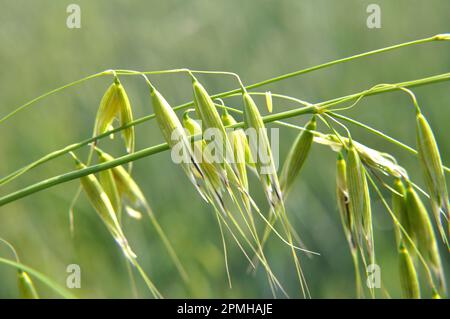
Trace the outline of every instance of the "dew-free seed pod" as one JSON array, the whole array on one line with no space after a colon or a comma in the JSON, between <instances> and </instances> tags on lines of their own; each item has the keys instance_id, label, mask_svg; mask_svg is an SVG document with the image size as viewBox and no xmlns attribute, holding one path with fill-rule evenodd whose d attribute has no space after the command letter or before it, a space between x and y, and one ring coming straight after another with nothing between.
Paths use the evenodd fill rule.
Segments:
<instances>
[{"instance_id":1,"label":"dew-free seed pod","mask_svg":"<svg viewBox=\"0 0 450 319\"><path fill-rule=\"evenodd\" d=\"M18 271L17 275L18 277L18 285L19 293L22 299L39 299L39 296L33 283L30 277L25 271L19 270Z\"/></svg>"},{"instance_id":2,"label":"dew-free seed pod","mask_svg":"<svg viewBox=\"0 0 450 319\"><path fill-rule=\"evenodd\" d=\"M246 164L250 155L250 150L246 136L243 130L239 128L236 128L228 131L228 137L233 149L234 153L234 162L237 168L239 178L244 189L248 191L248 180L247 175ZM233 125L237 123L235 119L224 109L221 117L222 121L225 126L229 126Z\"/></svg>"},{"instance_id":3,"label":"dew-free seed pod","mask_svg":"<svg viewBox=\"0 0 450 319\"><path fill-rule=\"evenodd\" d=\"M191 141L191 145L193 150L194 155L197 159L202 170L206 177L209 179L217 194L221 194L224 187L223 182L225 177L221 174L222 170L218 165L218 163L213 163L209 158L204 158L205 154L203 152L206 146L206 142L202 139L195 141ZM183 125L191 136L197 136L202 134L202 130L199 124L189 116L190 109L184 113L182 120ZM197 174L196 178L201 178L201 176Z\"/></svg>"},{"instance_id":4,"label":"dew-free seed pod","mask_svg":"<svg viewBox=\"0 0 450 319\"><path fill-rule=\"evenodd\" d=\"M342 224L348 241L352 248L355 248L356 244L355 240L352 235L353 229L353 221L352 216L350 212L349 205L348 190L346 172L346 163L342 153L338 153L338 157L336 165L336 194L338 206Z\"/></svg>"},{"instance_id":5,"label":"dew-free seed pod","mask_svg":"<svg viewBox=\"0 0 450 319\"><path fill-rule=\"evenodd\" d=\"M272 155L271 148L267 134L266 128L263 121L257 106L251 97L247 92L243 92L244 108L244 122L247 130L251 129L254 131L256 138L250 138L249 142L252 156L255 161L256 169L262 183L267 199L276 214L280 207L284 207L283 197L276 171L274 160Z\"/></svg>"},{"instance_id":6,"label":"dew-free seed pod","mask_svg":"<svg viewBox=\"0 0 450 319\"><path fill-rule=\"evenodd\" d=\"M284 163L280 175L280 185L284 196L288 193L293 183L300 172L310 151L314 136L312 132L316 129L316 119L314 115L313 118L305 125L306 130L301 132L297 137L293 145L290 150Z\"/></svg>"},{"instance_id":7,"label":"dew-free seed pod","mask_svg":"<svg viewBox=\"0 0 450 319\"><path fill-rule=\"evenodd\" d=\"M350 210L349 204L348 189L346 171L346 162L341 152L339 152L336 164L336 197L341 221L343 228L351 253L355 274L355 280L357 296L358 298L362 298L363 294L363 290L360 278L359 262L358 249L359 249L357 239L355 238L354 223Z\"/></svg>"},{"instance_id":8,"label":"dew-free seed pod","mask_svg":"<svg viewBox=\"0 0 450 319\"><path fill-rule=\"evenodd\" d=\"M239 144L244 148L245 156L245 162L249 168L250 167L253 171L255 168L255 162L252 156L248 140L246 135L243 129L239 128L234 128L232 132L234 137L239 140ZM237 124L237 122L233 116L224 109L224 112L222 114L222 121L225 126L231 126ZM230 134L227 135L229 135L229 139L231 142Z\"/></svg>"},{"instance_id":9,"label":"dew-free seed pod","mask_svg":"<svg viewBox=\"0 0 450 319\"><path fill-rule=\"evenodd\" d=\"M133 115L131 105L129 99L123 86L119 82L119 98L121 102L120 111L120 125L123 126L127 125L133 121ZM130 126L125 129L121 132L125 141L126 148L128 153L134 152L135 146L135 133L134 126Z\"/></svg>"},{"instance_id":10,"label":"dew-free seed pod","mask_svg":"<svg viewBox=\"0 0 450 319\"><path fill-rule=\"evenodd\" d=\"M411 229L412 237L415 239L417 248L425 260L427 264L433 271L438 281L439 287L443 292L445 289L445 278L434 231L427 211L423 203L411 184L408 184L406 191L406 208Z\"/></svg>"},{"instance_id":11,"label":"dew-free seed pod","mask_svg":"<svg viewBox=\"0 0 450 319\"><path fill-rule=\"evenodd\" d=\"M362 163L358 153L352 141L350 140L348 149L347 170L346 169L348 187L349 203L351 215L355 223L355 228L357 235L357 240L360 245L362 236L365 240L368 253L372 264L374 255L372 223L370 196L365 169Z\"/></svg>"},{"instance_id":12,"label":"dew-free seed pod","mask_svg":"<svg viewBox=\"0 0 450 319\"><path fill-rule=\"evenodd\" d=\"M249 211L251 210L251 205L249 195L249 188L247 172L247 163L250 163L251 159L250 149L247 138L244 131L240 128L235 128L227 131L229 140L231 144L233 151L233 162L236 168L240 186L243 190L244 193L241 197L244 203L246 210ZM224 109L222 116L222 121L225 126L229 126L233 125L237 123L235 119Z\"/></svg>"},{"instance_id":13,"label":"dew-free seed pod","mask_svg":"<svg viewBox=\"0 0 450 319\"><path fill-rule=\"evenodd\" d=\"M393 189L397 192L392 194L392 210L401 226L408 234L412 238L411 228L406 210L406 190L403 183L400 178L394 180ZM394 226L397 244L399 244L403 236L401 229L399 225L395 224ZM409 250L411 244L408 239L404 240L406 246Z\"/></svg>"},{"instance_id":14,"label":"dew-free seed pod","mask_svg":"<svg viewBox=\"0 0 450 319\"><path fill-rule=\"evenodd\" d=\"M96 177L92 174L80 178L81 185L89 200L89 201L112 235L115 240L121 248L125 256L131 261L137 257L131 249L118 221L116 212L115 212L110 200ZM75 160L77 170L78 169L83 169L87 167L77 159L75 155L72 152L71 154Z\"/></svg>"},{"instance_id":15,"label":"dew-free seed pod","mask_svg":"<svg viewBox=\"0 0 450 319\"><path fill-rule=\"evenodd\" d=\"M94 134L97 135L102 134L109 130L112 126L113 122L116 118L120 118L120 124L125 125L133 121L132 111L129 99L124 88L117 77L115 77L114 82L107 90L102 99L98 110L95 123ZM135 141L134 127L131 126L123 130L123 135L128 153L129 152L134 152L134 139Z\"/></svg>"},{"instance_id":16,"label":"dew-free seed pod","mask_svg":"<svg viewBox=\"0 0 450 319\"><path fill-rule=\"evenodd\" d=\"M272 93L269 91L267 91L266 93L265 91L266 105L269 113L272 113L273 107Z\"/></svg>"},{"instance_id":17,"label":"dew-free seed pod","mask_svg":"<svg viewBox=\"0 0 450 319\"><path fill-rule=\"evenodd\" d=\"M195 110L202 122L204 129L216 129L220 135L214 139L214 142L219 160L223 167L228 156L232 156L233 153L230 142L218 111L212 99L204 87L194 78L193 82L194 102ZM234 164L230 165L235 168Z\"/></svg>"},{"instance_id":18,"label":"dew-free seed pod","mask_svg":"<svg viewBox=\"0 0 450 319\"><path fill-rule=\"evenodd\" d=\"M146 199L139 187L129 173L125 170L123 166L115 166L113 168L99 172L99 180L110 200L118 214L121 210L123 202L128 215L133 218L138 219L142 218L142 214L137 210L146 204ZM99 161L101 164L115 159L111 156L97 147L95 149L98 155ZM115 205L119 205L119 209L116 209Z\"/></svg>"},{"instance_id":19,"label":"dew-free seed pod","mask_svg":"<svg viewBox=\"0 0 450 319\"><path fill-rule=\"evenodd\" d=\"M130 217L137 219L141 219L142 217L141 209L145 209L152 223L164 244L168 252L183 278L186 279L187 277L186 273L176 253L162 228L157 220L155 215L143 193L139 186L125 168L119 165L107 170L111 171L121 199L123 198L125 203L125 210ZM96 147L95 149L102 164L111 161L115 159L109 154Z\"/></svg>"},{"instance_id":20,"label":"dew-free seed pod","mask_svg":"<svg viewBox=\"0 0 450 319\"><path fill-rule=\"evenodd\" d=\"M441 218L441 213L449 219L449 200L446 182L440 154L433 132L429 124L423 115L419 111L416 116L417 130L417 148L421 166L430 197L432 209L439 231L445 243L447 243L447 239Z\"/></svg>"},{"instance_id":21,"label":"dew-free seed pod","mask_svg":"<svg viewBox=\"0 0 450 319\"><path fill-rule=\"evenodd\" d=\"M155 116L164 139L172 149L175 145L180 147L182 152L187 158L181 160L180 164L191 182L205 201L209 202L207 198L207 194L203 191L199 182L204 179L204 175L193 153L189 139L180 121L172 108L162 95L149 83L150 91ZM200 176L200 178L196 178L196 176Z\"/></svg>"},{"instance_id":22,"label":"dew-free seed pod","mask_svg":"<svg viewBox=\"0 0 450 319\"><path fill-rule=\"evenodd\" d=\"M109 170L103 170L98 173L98 179L102 187L110 200L114 210L120 221L121 211L121 204L122 206L121 200L115 179L114 178L112 170L108 169ZM100 158L100 163L104 163L103 162Z\"/></svg>"},{"instance_id":23,"label":"dew-free seed pod","mask_svg":"<svg viewBox=\"0 0 450 319\"><path fill-rule=\"evenodd\" d=\"M400 281L404 298L409 299L420 299L420 289L419 282L416 270L411 256L405 246L401 243L398 250L399 266L399 273Z\"/></svg>"}]
</instances>

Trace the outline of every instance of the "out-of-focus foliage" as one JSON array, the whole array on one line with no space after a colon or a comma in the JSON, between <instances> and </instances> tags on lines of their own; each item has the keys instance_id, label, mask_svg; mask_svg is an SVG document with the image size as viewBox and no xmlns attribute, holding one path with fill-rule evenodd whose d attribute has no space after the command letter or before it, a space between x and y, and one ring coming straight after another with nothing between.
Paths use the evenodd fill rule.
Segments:
<instances>
[{"instance_id":1,"label":"out-of-focus foliage","mask_svg":"<svg viewBox=\"0 0 450 319\"><path fill-rule=\"evenodd\" d=\"M186 67L195 69L235 71L248 84L274 76L353 54L449 31L450 2L446 0L377 1L381 8L382 28L369 30L366 25L368 1L225 0L221 1L195 0L145 1L77 0L81 8L82 29L68 29L66 8L70 1L10 1L0 0L0 115L48 90L90 74L110 68L153 70ZM164 295L170 297L271 297L266 278L261 270L254 276L246 274L247 262L228 235L233 289L228 288L218 227L212 211L199 197L181 170L170 161L170 155L166 152L135 162L134 174L186 267L191 279L187 285L182 282L155 231L147 220L137 221L125 218L125 231L143 266ZM75 232L72 238L69 231L68 206L79 182L75 181L46 190L0 208L0 235L15 245L22 261L64 284L67 264L81 265L82 277L81 288L74 292L81 297L132 297L125 262L117 246L84 197L79 200L75 210ZM322 253L312 259L300 254L313 297L354 297L353 267L338 215L334 186L335 154L325 147L313 144L311 154L288 199L287 211L308 248ZM49 152L90 136L99 102L112 79L105 77L87 82L48 98L0 125L0 176L4 175ZM278 83L265 88L315 102L359 91L379 83L388 83L419 78L450 71L449 43L440 42L408 48L342 65ZM411 145L415 144L414 111L407 95L397 92L368 98L346 114L371 125ZM448 121L450 117L449 83L444 83L414 89L421 107L434 129L445 165L450 165L450 145L448 141ZM399 296L396 249L391 222L380 201L375 199L373 207L377 259L381 267L383 284L393 296ZM293 297L300 297L289 249L274 237L268 247L268 255L276 274ZM419 184L423 185L417 158L362 130L352 127L353 137L371 147L392 153ZM150 78L173 106L191 100L190 79L185 75L163 75ZM34 170L2 188L1 195L32 183L73 169L71 157L65 156ZM122 82L129 94L135 116L140 117L152 112L148 91L141 77L123 77ZM154 121L136 127L137 149L160 143L162 138ZM0 264L0 297L13 298L19 296L14 269ZM230 76L198 76L211 93L237 88L237 84ZM283 158L296 133L283 127L280 132L282 139L280 154ZM124 153L123 144L105 141L102 145L116 156ZM37 281L36 287L44 298L56 296ZM274 112L296 106L274 100ZM266 203L254 178L251 185L256 190L258 202ZM140 298L149 296L141 280L137 278ZM290 120L303 126L309 118L301 117ZM0 245L0 254L8 257L9 251ZM443 253L444 263L449 269L448 254ZM263 96L259 102L261 111L265 113ZM233 99L234 105L241 108L240 99ZM84 148L79 156L87 156Z\"/></svg>"}]
</instances>

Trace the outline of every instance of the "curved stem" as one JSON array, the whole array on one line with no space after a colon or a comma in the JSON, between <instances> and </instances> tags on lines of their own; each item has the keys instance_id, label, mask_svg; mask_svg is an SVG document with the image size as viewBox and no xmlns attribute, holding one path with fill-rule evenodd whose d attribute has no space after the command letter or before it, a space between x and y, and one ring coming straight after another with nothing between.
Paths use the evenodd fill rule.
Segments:
<instances>
[{"instance_id":1,"label":"curved stem","mask_svg":"<svg viewBox=\"0 0 450 319\"><path fill-rule=\"evenodd\" d=\"M422 44L434 41L444 41L448 40L446 37L439 34L434 36L398 44L391 46L370 51L335 60L325 63L275 77L244 87L245 90L249 90L255 88L311 72L328 67L365 57L398 49L414 45ZM42 99L48 96L67 88L96 77L109 74L113 71L117 74L125 75L148 74L165 74L181 72L189 72L189 70L185 68L168 70L158 71L147 71L143 72L128 70L108 70L85 77L48 92L26 103L0 119L0 123L6 120L25 108ZM218 94L212 96L212 98L222 97L242 91L242 88L240 88ZM191 102L186 106L191 106L193 102Z\"/></svg>"},{"instance_id":2,"label":"curved stem","mask_svg":"<svg viewBox=\"0 0 450 319\"><path fill-rule=\"evenodd\" d=\"M445 73L434 76L411 81L407 81L391 85L386 85L377 88L376 86L371 89L337 98L311 105L307 102L293 98L289 99L290 100L306 105L315 110L317 109L321 112L330 112L328 109L335 105L356 99L358 99L363 96L369 96L397 90L399 85L403 87L412 87L436 83L438 82L450 80L450 73ZM132 126L138 125L149 120L154 118L155 114L150 114L127 124L104 133L84 140L78 143L72 144L62 149L46 155L40 159L0 179L0 185L2 185L21 175L29 170L42 164L50 160L80 148L93 142ZM173 110L178 110L192 106L191 102L176 106ZM284 95L273 95L282 98L286 98ZM228 96L235 96L238 93L233 93ZM296 110L291 110L295 116ZM450 169L444 168L449 173ZM288 123L283 123L283 125L288 125ZM277 116L274 114L270 116Z\"/></svg>"},{"instance_id":3,"label":"curved stem","mask_svg":"<svg viewBox=\"0 0 450 319\"><path fill-rule=\"evenodd\" d=\"M5 121L19 112L37 102L51 95L68 88L84 82L88 80L96 78L105 75L111 74L112 71L108 70L109 71L105 71L88 76L78 80L72 82L57 88L43 94L16 108L16 109L4 116L0 119L0 123L4 122Z\"/></svg>"},{"instance_id":4,"label":"curved stem","mask_svg":"<svg viewBox=\"0 0 450 319\"><path fill-rule=\"evenodd\" d=\"M0 237L0 242L4 243L12 252L17 262L20 263L20 260L16 250L12 244L8 241Z\"/></svg>"},{"instance_id":5,"label":"curved stem","mask_svg":"<svg viewBox=\"0 0 450 319\"><path fill-rule=\"evenodd\" d=\"M0 206L46 188L90 174L105 169L133 161L168 149L170 147L165 143L150 147L137 152L123 156L107 163L98 164L79 171L75 171L54 177L30 186L0 198ZM361 95L369 96L389 92L398 89L396 86L380 87L370 92L364 91L359 93L353 94L323 102L318 104L268 115L263 118L264 122L272 122L304 114L310 114L318 112L324 112L329 108L339 103L339 101L346 101L357 98ZM401 86L405 87L429 84L450 79L450 73L446 73L440 75L412 81L402 82ZM231 126L229 128L243 127L244 123L241 122ZM120 128L105 133L105 136L110 133L120 129ZM154 113L148 117L154 117ZM126 127L131 126L129 123ZM177 107L184 106L185 104Z\"/></svg>"},{"instance_id":6,"label":"curved stem","mask_svg":"<svg viewBox=\"0 0 450 319\"><path fill-rule=\"evenodd\" d=\"M18 262L16 262L6 259L0 257L0 263L11 266L20 270L24 271L32 275L37 279L50 288L59 294L63 297L69 299L76 299L77 297L50 279L46 276L30 267Z\"/></svg>"}]
</instances>

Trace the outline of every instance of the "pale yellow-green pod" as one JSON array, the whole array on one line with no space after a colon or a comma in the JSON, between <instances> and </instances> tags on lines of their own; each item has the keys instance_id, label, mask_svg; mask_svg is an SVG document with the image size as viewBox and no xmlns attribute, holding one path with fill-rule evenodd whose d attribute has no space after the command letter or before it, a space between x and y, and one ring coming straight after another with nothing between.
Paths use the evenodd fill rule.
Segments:
<instances>
[{"instance_id":1,"label":"pale yellow-green pod","mask_svg":"<svg viewBox=\"0 0 450 319\"><path fill-rule=\"evenodd\" d=\"M406 190L402 181L399 177L394 180L393 189L398 193L392 193L392 210L401 226L407 232L409 237L413 239L412 235L411 228L406 210ZM399 225L395 224L394 227L396 238L397 245L401 240L404 236ZM405 245L411 253L414 253L411 248L411 244L407 238L405 238L404 243Z\"/></svg>"},{"instance_id":2,"label":"pale yellow-green pod","mask_svg":"<svg viewBox=\"0 0 450 319\"><path fill-rule=\"evenodd\" d=\"M115 240L121 248L124 254L128 259L133 260L136 256L129 245L118 221L116 212L115 211L108 196L97 179L93 174L91 174L86 176L80 177L82 188L93 207L108 229ZM71 153L75 160L77 169L84 169L87 167L77 159L73 153Z\"/></svg>"},{"instance_id":3,"label":"pale yellow-green pod","mask_svg":"<svg viewBox=\"0 0 450 319\"><path fill-rule=\"evenodd\" d=\"M434 273L437 280L440 291L445 291L445 278L436 238L428 213L423 203L411 184L408 183L406 193L406 207L411 229L412 237L415 239L417 248L425 260L427 264Z\"/></svg>"},{"instance_id":4,"label":"pale yellow-green pod","mask_svg":"<svg viewBox=\"0 0 450 319\"><path fill-rule=\"evenodd\" d=\"M33 283L30 277L25 271L19 270L17 275L18 277L18 285L19 293L22 299L39 299L39 296Z\"/></svg>"},{"instance_id":5,"label":"pale yellow-green pod","mask_svg":"<svg viewBox=\"0 0 450 319\"><path fill-rule=\"evenodd\" d=\"M127 125L133 121L133 115L131 105L127 94L123 86L119 82L119 90L118 95L119 93L120 109L120 125L123 126ZM135 131L134 126L130 126L125 129L121 132L125 141L127 152L130 153L134 152L135 146Z\"/></svg>"},{"instance_id":6,"label":"pale yellow-green pod","mask_svg":"<svg viewBox=\"0 0 450 319\"><path fill-rule=\"evenodd\" d=\"M400 281L404 298L409 299L420 299L420 289L419 282L416 270L411 256L408 251L403 244L400 244L398 253L399 263L399 273Z\"/></svg>"},{"instance_id":7,"label":"pale yellow-green pod","mask_svg":"<svg viewBox=\"0 0 450 319\"><path fill-rule=\"evenodd\" d=\"M445 243L447 243L447 236L443 226L443 222L441 219L441 214L449 220L449 200L447 186L441 158L437 143L430 125L421 113L417 113L416 119L417 129L417 148L421 166L429 194L433 213L441 236Z\"/></svg>"},{"instance_id":8,"label":"pale yellow-green pod","mask_svg":"<svg viewBox=\"0 0 450 319\"><path fill-rule=\"evenodd\" d=\"M299 174L303 166L310 151L313 141L314 136L312 132L316 129L316 119L314 115L313 118L308 122L306 126L306 130L299 133L290 150L282 167L280 175L280 185L284 195L286 197L296 178Z\"/></svg>"},{"instance_id":9,"label":"pale yellow-green pod","mask_svg":"<svg viewBox=\"0 0 450 319\"><path fill-rule=\"evenodd\" d=\"M108 169L109 170L103 170L98 173L98 179L102 187L110 200L114 210L120 220L121 210L121 200L114 176L112 170ZM105 162L100 157L100 164Z\"/></svg>"},{"instance_id":10,"label":"pale yellow-green pod","mask_svg":"<svg viewBox=\"0 0 450 319\"><path fill-rule=\"evenodd\" d=\"M277 213L281 207L284 209L284 202L278 178L266 129L261 115L252 97L246 92L243 93L244 107L244 121L246 129L253 129L258 140L250 138L249 144L253 158L255 161L256 169L261 181L267 198L274 212ZM266 154L266 158L262 159L260 154Z\"/></svg>"},{"instance_id":11,"label":"pale yellow-green pod","mask_svg":"<svg viewBox=\"0 0 450 319\"><path fill-rule=\"evenodd\" d=\"M367 250L371 263L373 263L374 253L372 223L372 217L370 196L365 169L362 163L356 148L350 140L349 145L347 163L347 180L350 211L355 224L355 230L358 235L357 236L358 243L361 244L361 236L365 239Z\"/></svg>"}]
</instances>

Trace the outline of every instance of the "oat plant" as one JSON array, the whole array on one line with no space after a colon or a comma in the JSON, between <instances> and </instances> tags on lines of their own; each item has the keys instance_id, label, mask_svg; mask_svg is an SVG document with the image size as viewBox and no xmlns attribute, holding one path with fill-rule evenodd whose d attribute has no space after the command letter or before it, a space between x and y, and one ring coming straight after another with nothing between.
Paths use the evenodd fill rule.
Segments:
<instances>
[{"instance_id":1,"label":"oat plant","mask_svg":"<svg viewBox=\"0 0 450 319\"><path fill-rule=\"evenodd\" d=\"M110 77L111 83L102 96L93 125L91 137L50 153L0 178L0 187L19 178L34 168L60 157L66 157L75 168L0 197L0 207L32 194L78 178L81 185L70 207L72 221L77 209L78 195L82 192L118 246L129 266L131 278L137 272L154 298L165 298L158 288L158 281L140 266L140 259L122 226L124 217L150 222L167 250L167 257L171 259L185 285L190 285L189 276L176 252L180 247L174 247L157 220L161 212L155 212L134 177L131 164L136 160L169 150L181 152L187 160L178 163L199 195L197 199L207 201L218 223L224 251L224 261L229 285L232 290L233 275L228 267L228 239L243 252L250 270L263 269L273 296L310 298L316 295L308 286L307 276L302 267L306 257L322 258L320 252L311 251L302 237L302 231L291 224L293 213L285 205L312 148L337 153L337 161L329 164L336 168L335 194L336 210L329 213L339 215L352 260L355 277L355 293L358 298L390 296L384 284L380 292L366 287L367 266L377 263L377 240L373 230L373 215L386 213L392 220L395 239L390 248L398 255L398 272L399 284L404 298L447 297L447 291L441 257L449 252L449 201L445 175L450 171L444 164L430 123L421 112L427 105L420 105L413 91L415 87L450 80L450 72L397 83L376 85L363 91L316 103L270 91L261 92L256 89L276 82L280 82L327 67L410 46L439 41L450 41L448 33L367 52L286 74L246 86L237 74L224 71L208 71L181 69L155 71L109 70L94 74L50 91L22 105L0 119L0 124L49 96L96 78ZM411 112L416 112L417 149L413 148L378 130L344 115L346 110L357 107L367 97L394 91L407 95L411 102ZM364 141L352 135L352 125L362 128L417 157L417 168L423 172L425 184L423 188L410 179L409 175L392 154L366 146ZM75 297L46 276L21 263L12 244L1 239L13 252L14 260L0 258L1 263L17 268L19 289L23 298L38 298L40 294L32 280L40 280L63 297ZM265 246L268 240L278 240L290 252L298 281L298 291L287 291L273 268ZM192 101L173 107L169 104L170 92L160 92L154 75L170 76L177 73L184 74L192 84ZM298 135L282 163L281 170L277 171L267 130L267 123L296 130ZM121 80L131 76L139 76L148 86L148 116L133 119L133 105ZM135 127L147 122L158 126L162 137L162 143L135 151L135 140L145 136L136 136ZM207 78L211 76L233 78L239 88L216 94L209 94ZM123 136L123 154L108 155L102 148L103 139L109 137L116 141L115 135ZM260 189L250 189L249 179L253 174L260 182ZM374 199L380 199L386 211L376 211L371 204ZM276 110L286 102L295 103L296 107L282 112ZM206 136L208 128L219 132L216 139L208 140ZM261 190L267 202L258 202L253 198ZM299 119L299 125L285 122L289 118ZM246 132L254 129L256 139L250 139ZM83 159L79 153L88 148L88 157ZM236 104L236 96L241 98L241 103ZM270 114L263 116L265 108Z\"/></svg>"}]
</instances>

